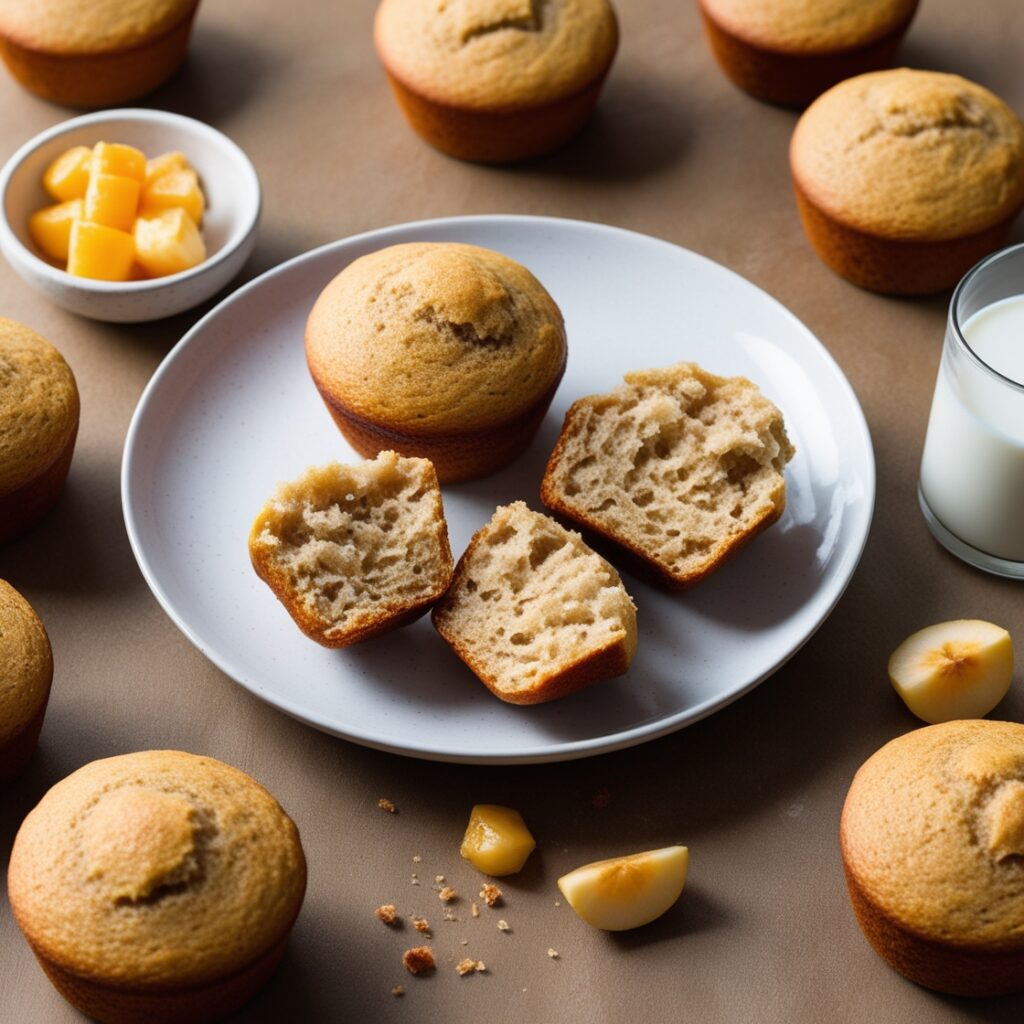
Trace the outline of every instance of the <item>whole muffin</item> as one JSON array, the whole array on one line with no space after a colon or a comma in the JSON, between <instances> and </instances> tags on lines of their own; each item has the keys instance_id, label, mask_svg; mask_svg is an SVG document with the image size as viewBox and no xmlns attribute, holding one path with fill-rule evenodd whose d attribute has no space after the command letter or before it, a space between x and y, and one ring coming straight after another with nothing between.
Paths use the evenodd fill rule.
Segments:
<instances>
[{"instance_id":1,"label":"whole muffin","mask_svg":"<svg viewBox=\"0 0 1024 1024\"><path fill-rule=\"evenodd\" d=\"M919 0L698 0L711 50L723 71L736 85L758 98L786 106L804 106L827 89L844 79L891 65L893 57L915 13Z\"/></svg>"},{"instance_id":2,"label":"whole muffin","mask_svg":"<svg viewBox=\"0 0 1024 1024\"><path fill-rule=\"evenodd\" d=\"M79 423L79 397L73 373L55 347L24 325L0 317L0 542L13 539L42 517L56 502L69 470Z\"/></svg>"},{"instance_id":3,"label":"whole muffin","mask_svg":"<svg viewBox=\"0 0 1024 1024\"><path fill-rule=\"evenodd\" d=\"M612 63L618 44L617 20L608 0L433 0L382 0L375 16L375 44L398 103L412 127L437 149L466 160L504 163L531 157L555 149L579 130L596 103L604 79Z\"/></svg>"},{"instance_id":4,"label":"whole muffin","mask_svg":"<svg viewBox=\"0 0 1024 1024\"><path fill-rule=\"evenodd\" d=\"M840 832L843 861L852 907L871 946L893 967L920 985L955 995L984 996L1024 990L1024 725L984 720L953 721L920 729L891 741L871 757L856 774L843 809Z\"/></svg>"},{"instance_id":5,"label":"whole muffin","mask_svg":"<svg viewBox=\"0 0 1024 1024\"><path fill-rule=\"evenodd\" d=\"M0 54L14 77L28 90L52 102L84 108L116 105L149 93L171 76L184 59L198 0L0 0Z\"/></svg>"},{"instance_id":6,"label":"whole muffin","mask_svg":"<svg viewBox=\"0 0 1024 1024\"><path fill-rule=\"evenodd\" d=\"M53 672L52 652L45 629L32 607L18 591L0 578L0 786L16 776L31 757L35 749L47 706Z\"/></svg>"},{"instance_id":7,"label":"whole muffin","mask_svg":"<svg viewBox=\"0 0 1024 1024\"><path fill-rule=\"evenodd\" d=\"M218 1019L238 1009L262 986L279 961L302 902L306 880L305 862L296 827L269 793L246 774L216 760L175 751L149 751L93 761L55 785L25 819L14 842L8 873L8 892L15 918L45 972L64 997L81 1011L101 1021L123 1024L187 1024Z\"/></svg>"},{"instance_id":8,"label":"whole muffin","mask_svg":"<svg viewBox=\"0 0 1024 1024\"><path fill-rule=\"evenodd\" d=\"M814 101L798 122L791 142L790 161L799 212L811 245L832 269L862 287L889 294L924 294L950 287L983 256L1000 247L1024 200L1024 127L1015 113L993 93L960 77L941 73L899 69L863 75L841 83Z\"/></svg>"},{"instance_id":9,"label":"whole muffin","mask_svg":"<svg viewBox=\"0 0 1024 1024\"><path fill-rule=\"evenodd\" d=\"M311 376L339 428L356 451L370 458L387 449L432 460L441 483L481 477L512 460L529 442L539 426L563 375L567 352L563 318L554 300L526 268L497 252L459 243L410 243L379 250L353 262L327 285L310 312L304 337Z\"/></svg>"}]
</instances>

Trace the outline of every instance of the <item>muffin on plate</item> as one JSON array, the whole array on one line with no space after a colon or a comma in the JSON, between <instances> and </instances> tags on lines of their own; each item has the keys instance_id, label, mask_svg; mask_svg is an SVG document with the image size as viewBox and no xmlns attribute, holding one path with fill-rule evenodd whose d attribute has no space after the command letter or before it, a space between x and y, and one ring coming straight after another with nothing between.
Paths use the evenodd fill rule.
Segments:
<instances>
[{"instance_id":1,"label":"muffin on plate","mask_svg":"<svg viewBox=\"0 0 1024 1024\"><path fill-rule=\"evenodd\" d=\"M272 796L249 776L214 759L175 751L148 751L94 761L57 783L27 816L15 839L8 870L8 892L14 916L44 971L66 1000L91 1017L116 1024L190 1024L218 1019L238 1009L262 986L280 960L304 896L307 869L296 828Z\"/></svg>"},{"instance_id":2,"label":"muffin on plate","mask_svg":"<svg viewBox=\"0 0 1024 1024\"><path fill-rule=\"evenodd\" d=\"M0 54L13 76L28 89L51 102L86 108L117 105L150 93L173 74L184 59L198 0L71 0L0 0Z\"/></svg>"},{"instance_id":3,"label":"muffin on plate","mask_svg":"<svg viewBox=\"0 0 1024 1024\"><path fill-rule=\"evenodd\" d=\"M79 423L79 397L73 374L57 349L29 328L12 320L0 318L0 543L15 538L44 516L57 500L69 470Z\"/></svg>"},{"instance_id":4,"label":"muffin on plate","mask_svg":"<svg viewBox=\"0 0 1024 1024\"><path fill-rule=\"evenodd\" d=\"M846 80L819 97L800 118L791 141L790 162L800 216L808 238L820 257L836 272L864 288L889 294L924 294L950 287L979 259L1000 247L1024 200L1024 126L1014 111L988 90L957 75L896 68Z\"/></svg>"},{"instance_id":5,"label":"muffin on plate","mask_svg":"<svg viewBox=\"0 0 1024 1024\"><path fill-rule=\"evenodd\" d=\"M558 147L580 129L596 103L617 48L619 27L609 0L449 0L382 0L377 12L374 32L377 51L399 104L411 126L433 146L458 158L487 162L508 162L539 155Z\"/></svg>"},{"instance_id":6,"label":"muffin on plate","mask_svg":"<svg viewBox=\"0 0 1024 1024\"><path fill-rule=\"evenodd\" d=\"M926 727L892 740L867 760L854 777L842 814L840 834L843 863L853 909L868 941L890 965L918 984L953 995L986 996L1024 990L1024 724L965 719Z\"/></svg>"},{"instance_id":7,"label":"muffin on plate","mask_svg":"<svg viewBox=\"0 0 1024 1024\"><path fill-rule=\"evenodd\" d=\"M890 66L899 45L916 12L917 0L768 0L699 0L703 23L714 56L725 74L739 87L759 99L786 106L804 106L828 88L849 77Z\"/></svg>"},{"instance_id":8,"label":"muffin on plate","mask_svg":"<svg viewBox=\"0 0 1024 1024\"><path fill-rule=\"evenodd\" d=\"M0 786L17 775L31 757L35 749L47 706L53 672L52 652L45 629L32 607L18 591L0 578Z\"/></svg>"},{"instance_id":9,"label":"muffin on plate","mask_svg":"<svg viewBox=\"0 0 1024 1024\"><path fill-rule=\"evenodd\" d=\"M530 442L540 424L564 372L567 352L562 314L548 292L525 267L494 251L458 243L410 243L385 248L354 261L327 285L311 310L304 337L310 373L335 422L354 449L369 458L384 450L430 459L442 483L481 477L512 460Z\"/></svg>"}]
</instances>

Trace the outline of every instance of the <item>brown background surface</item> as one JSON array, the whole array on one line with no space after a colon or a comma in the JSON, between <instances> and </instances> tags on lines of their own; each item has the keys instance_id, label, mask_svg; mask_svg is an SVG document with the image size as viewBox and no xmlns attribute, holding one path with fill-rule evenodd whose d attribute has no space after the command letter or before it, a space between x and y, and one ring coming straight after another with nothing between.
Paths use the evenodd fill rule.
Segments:
<instances>
[{"instance_id":1,"label":"brown background surface","mask_svg":"<svg viewBox=\"0 0 1024 1024\"><path fill-rule=\"evenodd\" d=\"M703 253L753 280L801 317L839 360L865 408L879 466L875 522L860 569L832 617L798 655L755 692L697 726L631 751L561 765L486 769L421 763L368 750L316 733L259 702L204 660L163 614L135 566L120 515L119 470L122 444L137 397L162 357L204 309L149 326L111 326L75 318L32 293L0 263L0 313L31 325L61 348L77 374L83 403L81 433L67 488L55 512L32 534L0 552L0 574L28 595L49 629L57 659L54 691L38 754L24 778L1 798L0 845L5 861L20 819L55 781L93 758L153 747L179 748L224 758L265 782L299 823L310 864L310 891L283 966L243 1020L852 1022L1020 1021L1021 998L976 1002L943 998L907 983L878 961L861 937L846 901L836 839L840 806L855 768L882 743L916 725L885 681L886 656L908 632L944 618L983 617L1007 625L1024 645L1021 586L972 572L931 540L916 505L917 466L942 338L946 298L899 302L858 291L823 268L804 242L791 198L785 154L795 115L760 104L735 90L712 63L691 1L619 0L624 41L598 113L579 140L557 155L509 170L463 165L432 151L406 128L393 104L369 43L374 0L204 0L186 66L148 103L205 119L233 137L252 156L265 190L264 218L247 278L320 243L381 226L431 216L501 212L571 216L650 232ZM903 51L908 65L963 72L1024 110L1024 8L1015 0L925 0ZM679 905L650 928L617 936L592 931L557 901L556 877L587 861L675 842L691 846L691 877ZM441 873L466 894L479 880L457 854L470 804L484 799L520 807L541 844L524 874L505 883L507 907L472 921L463 902L458 923L442 923L434 894L409 882ZM68 1021L77 1017L51 989L18 933L5 900L0 906L0 1019L13 1022ZM441 968L434 978L413 979L399 965L413 932L390 933L371 914L384 900L432 915ZM73 113L34 99L0 73L0 159L35 133ZM488 962L488 974L460 979L447 962L468 953ZM997 716L1024 719L1021 671ZM400 806L397 817L376 810L381 795ZM612 798L602 811L590 801L603 786Z\"/></svg>"}]
</instances>

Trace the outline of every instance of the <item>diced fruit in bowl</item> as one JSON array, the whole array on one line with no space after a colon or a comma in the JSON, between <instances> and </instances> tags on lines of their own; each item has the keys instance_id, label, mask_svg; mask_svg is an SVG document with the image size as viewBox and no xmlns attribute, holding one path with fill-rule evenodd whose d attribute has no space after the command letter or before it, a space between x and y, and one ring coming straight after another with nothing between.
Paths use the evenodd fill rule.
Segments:
<instances>
[{"instance_id":1,"label":"diced fruit in bowl","mask_svg":"<svg viewBox=\"0 0 1024 1024\"><path fill-rule=\"evenodd\" d=\"M134 147L122 144L99 142L94 148L91 175L103 174L129 177L141 183L145 180L147 163L145 155L142 151Z\"/></svg>"},{"instance_id":2,"label":"diced fruit in bowl","mask_svg":"<svg viewBox=\"0 0 1024 1024\"><path fill-rule=\"evenodd\" d=\"M183 153L176 151L161 154L149 159L146 163L144 184L148 186L165 173L175 170L184 170L190 168L187 159Z\"/></svg>"},{"instance_id":3,"label":"diced fruit in bowl","mask_svg":"<svg viewBox=\"0 0 1024 1024\"><path fill-rule=\"evenodd\" d=\"M956 620L931 626L913 634L900 644L890 657L888 668L890 681L909 709L918 717L931 724L970 718L981 718L993 709L1007 693L1013 675L1013 648L1010 634L1003 628L983 620Z\"/></svg>"},{"instance_id":4,"label":"diced fruit in bowl","mask_svg":"<svg viewBox=\"0 0 1024 1024\"><path fill-rule=\"evenodd\" d=\"M576 869L558 880L558 887L575 912L587 923L597 928L610 931L628 930L647 924L664 914L678 899L685 884L688 868L688 848L679 845L592 863Z\"/></svg>"},{"instance_id":5,"label":"diced fruit in bowl","mask_svg":"<svg viewBox=\"0 0 1024 1024\"><path fill-rule=\"evenodd\" d=\"M84 197L88 186L92 160L92 150L84 146L76 146L66 151L53 161L44 173L43 180L44 187L51 196L61 202Z\"/></svg>"},{"instance_id":6,"label":"diced fruit in bowl","mask_svg":"<svg viewBox=\"0 0 1024 1024\"><path fill-rule=\"evenodd\" d=\"M520 872L536 844L519 811L499 805L474 805L460 850L460 854L484 874L499 877Z\"/></svg>"},{"instance_id":7,"label":"diced fruit in bowl","mask_svg":"<svg viewBox=\"0 0 1024 1024\"><path fill-rule=\"evenodd\" d=\"M85 198L84 220L116 228L123 231L131 231L138 209L140 185L136 179L125 176L92 172Z\"/></svg>"},{"instance_id":8,"label":"diced fruit in bowl","mask_svg":"<svg viewBox=\"0 0 1024 1024\"><path fill-rule=\"evenodd\" d=\"M69 253L71 228L74 221L83 219L84 211L84 202L82 198L76 198L41 209L33 214L29 222L29 231L33 241L47 257L55 262L66 263Z\"/></svg>"},{"instance_id":9,"label":"diced fruit in bowl","mask_svg":"<svg viewBox=\"0 0 1024 1024\"><path fill-rule=\"evenodd\" d=\"M150 216L168 209L183 207L197 225L201 223L205 205L204 198L199 186L197 176L191 168L166 171L146 186L142 194L142 215Z\"/></svg>"},{"instance_id":10,"label":"diced fruit in bowl","mask_svg":"<svg viewBox=\"0 0 1024 1024\"><path fill-rule=\"evenodd\" d=\"M129 280L135 256L135 249L132 234L108 226L80 220L74 222L71 228L68 261L68 272L78 276L101 280L116 281Z\"/></svg>"},{"instance_id":11,"label":"diced fruit in bowl","mask_svg":"<svg viewBox=\"0 0 1024 1024\"><path fill-rule=\"evenodd\" d=\"M134 224L135 256L138 263L150 276L159 277L181 272L199 264L206 258L205 246L196 224L182 208L167 210L153 217L139 217Z\"/></svg>"}]
</instances>

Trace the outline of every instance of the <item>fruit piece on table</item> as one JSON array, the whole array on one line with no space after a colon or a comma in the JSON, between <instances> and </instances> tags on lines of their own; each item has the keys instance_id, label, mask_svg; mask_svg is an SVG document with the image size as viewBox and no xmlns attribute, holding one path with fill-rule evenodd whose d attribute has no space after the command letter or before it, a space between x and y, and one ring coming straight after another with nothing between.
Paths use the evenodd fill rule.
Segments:
<instances>
[{"instance_id":1,"label":"fruit piece on table","mask_svg":"<svg viewBox=\"0 0 1024 1024\"><path fill-rule=\"evenodd\" d=\"M179 169L166 172L147 185L143 190L141 215L152 216L166 209L183 208L197 225L201 223L206 204L195 173L192 169Z\"/></svg>"},{"instance_id":2,"label":"fruit piece on table","mask_svg":"<svg viewBox=\"0 0 1024 1024\"><path fill-rule=\"evenodd\" d=\"M931 626L913 634L897 647L889 659L888 669L890 681L910 710L921 719L931 724L961 719L983 717L1000 702L1008 690L1013 672L1013 647L1009 633L1001 627L981 620L956 620Z\"/></svg>"},{"instance_id":3,"label":"fruit piece on table","mask_svg":"<svg viewBox=\"0 0 1024 1024\"><path fill-rule=\"evenodd\" d=\"M29 233L37 247L50 259L63 265L68 259L72 222L83 217L83 201L80 197L44 208L31 215L29 221Z\"/></svg>"},{"instance_id":4,"label":"fruit piece on table","mask_svg":"<svg viewBox=\"0 0 1024 1024\"><path fill-rule=\"evenodd\" d=\"M93 151L92 173L114 175L132 178L141 184L145 180L147 162L144 153L135 147L122 144L98 142Z\"/></svg>"},{"instance_id":5,"label":"fruit piece on table","mask_svg":"<svg viewBox=\"0 0 1024 1024\"><path fill-rule=\"evenodd\" d=\"M575 912L585 921L595 927L611 931L626 930L642 926L661 916L676 902L684 887L688 866L688 848L682 845L597 862L578 868L558 880L559 888Z\"/></svg>"},{"instance_id":6,"label":"fruit piece on table","mask_svg":"<svg viewBox=\"0 0 1024 1024\"><path fill-rule=\"evenodd\" d=\"M129 177L94 172L90 180L84 203L84 219L90 222L104 225L124 231L131 231L138 209L140 190L139 181Z\"/></svg>"},{"instance_id":7,"label":"fruit piece on table","mask_svg":"<svg viewBox=\"0 0 1024 1024\"><path fill-rule=\"evenodd\" d=\"M84 146L77 146L67 150L55 159L44 172L43 179L44 188L54 198L61 202L84 197L88 186L93 154L92 150Z\"/></svg>"},{"instance_id":8,"label":"fruit piece on table","mask_svg":"<svg viewBox=\"0 0 1024 1024\"><path fill-rule=\"evenodd\" d=\"M498 805L474 805L460 850L461 855L472 863L481 873L498 877L516 873L522 869L536 843L519 812L511 808Z\"/></svg>"},{"instance_id":9,"label":"fruit piece on table","mask_svg":"<svg viewBox=\"0 0 1024 1024\"><path fill-rule=\"evenodd\" d=\"M184 154L178 151L172 151L155 156L147 161L145 173L145 185L149 185L164 174L173 170L184 170L191 169Z\"/></svg>"},{"instance_id":10,"label":"fruit piece on table","mask_svg":"<svg viewBox=\"0 0 1024 1024\"><path fill-rule=\"evenodd\" d=\"M101 280L124 281L129 278L135 254L133 235L117 229L83 220L76 220L71 229L67 271L74 275Z\"/></svg>"},{"instance_id":11,"label":"fruit piece on table","mask_svg":"<svg viewBox=\"0 0 1024 1024\"><path fill-rule=\"evenodd\" d=\"M154 276L164 276L181 272L201 263L206 257L205 245L196 224L183 209L177 208L165 211L154 217L141 217L136 220L134 228L135 248L135 257L139 265L148 273Z\"/></svg>"}]
</instances>

